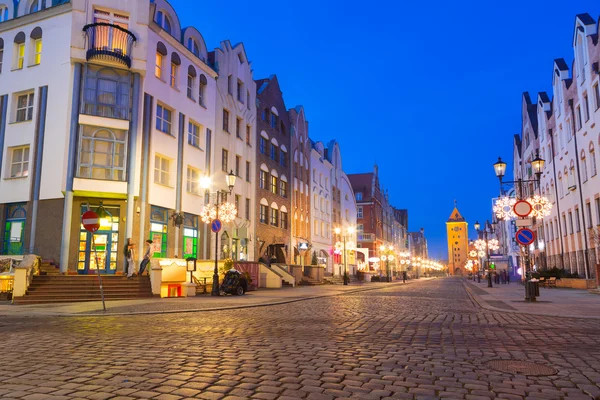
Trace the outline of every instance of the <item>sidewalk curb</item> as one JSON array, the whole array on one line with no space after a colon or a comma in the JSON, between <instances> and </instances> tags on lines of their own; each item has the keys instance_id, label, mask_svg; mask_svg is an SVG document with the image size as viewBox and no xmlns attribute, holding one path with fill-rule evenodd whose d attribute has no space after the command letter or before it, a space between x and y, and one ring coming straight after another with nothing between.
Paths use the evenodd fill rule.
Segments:
<instances>
[{"instance_id":1,"label":"sidewalk curb","mask_svg":"<svg viewBox=\"0 0 600 400\"><path fill-rule=\"evenodd\" d=\"M525 312L517 310L511 310L501 309L490 305L478 295L473 292L469 286L470 284L463 279L462 282L466 291L474 302L482 309L490 311L495 311L500 312L517 314L533 316L538 316L560 318L587 319L600 320L600 316L567 316L560 314L539 313L531 312Z\"/></svg>"},{"instance_id":2,"label":"sidewalk curb","mask_svg":"<svg viewBox=\"0 0 600 400\"><path fill-rule=\"evenodd\" d=\"M154 315L184 313L207 312L264 307L288 304L297 302L356 293L367 291L379 290L385 288L392 287L398 285L404 285L409 284L412 280L405 283L399 282L385 283L385 285L376 285L372 287L351 289L341 293L329 294L325 294L301 298L295 298L287 300L261 303L255 304L241 305L196 309L174 310L129 312L113 313L88 313L90 312L73 314L74 313L29 313L25 312L21 314L12 314L15 315L33 317L107 317L118 316L141 315ZM4 314L0 310L0 315L6 316L9 314ZM424 280L433 278L424 278Z\"/></svg>"}]
</instances>

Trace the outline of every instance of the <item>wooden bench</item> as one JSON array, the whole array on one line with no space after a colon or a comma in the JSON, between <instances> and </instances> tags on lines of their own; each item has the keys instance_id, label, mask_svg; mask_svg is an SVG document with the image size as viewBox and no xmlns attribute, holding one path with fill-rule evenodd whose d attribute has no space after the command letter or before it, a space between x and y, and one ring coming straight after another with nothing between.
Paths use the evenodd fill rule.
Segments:
<instances>
[{"instance_id":1,"label":"wooden bench","mask_svg":"<svg viewBox=\"0 0 600 400\"><path fill-rule=\"evenodd\" d=\"M547 286L548 288L552 288L552 287L556 288L556 277L550 277L547 281Z\"/></svg>"},{"instance_id":2,"label":"wooden bench","mask_svg":"<svg viewBox=\"0 0 600 400\"><path fill-rule=\"evenodd\" d=\"M542 287L547 287L547 283L548 283L545 278L546 277L540 277L539 280L539 285Z\"/></svg>"}]
</instances>

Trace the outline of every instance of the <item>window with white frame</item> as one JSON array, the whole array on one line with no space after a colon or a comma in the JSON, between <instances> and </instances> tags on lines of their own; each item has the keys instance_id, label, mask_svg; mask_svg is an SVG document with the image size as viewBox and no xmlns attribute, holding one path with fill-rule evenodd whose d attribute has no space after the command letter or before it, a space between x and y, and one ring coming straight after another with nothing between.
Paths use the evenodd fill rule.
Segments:
<instances>
[{"instance_id":1,"label":"window with white frame","mask_svg":"<svg viewBox=\"0 0 600 400\"><path fill-rule=\"evenodd\" d=\"M154 183L162 185L169 186L170 178L170 160L160 155L156 154L155 157L154 179Z\"/></svg>"},{"instance_id":2,"label":"window with white frame","mask_svg":"<svg viewBox=\"0 0 600 400\"><path fill-rule=\"evenodd\" d=\"M200 53L199 47L197 41L191 37L188 38L187 46L188 50L189 50L197 57L199 57Z\"/></svg>"},{"instance_id":3,"label":"window with white frame","mask_svg":"<svg viewBox=\"0 0 600 400\"><path fill-rule=\"evenodd\" d=\"M170 86L174 88L178 87L177 86L177 82L178 66L176 63L172 62L171 61L170 72Z\"/></svg>"},{"instance_id":4,"label":"window with white frame","mask_svg":"<svg viewBox=\"0 0 600 400\"><path fill-rule=\"evenodd\" d=\"M268 206L260 204L260 210L259 221L262 223L266 224L267 222L268 210Z\"/></svg>"},{"instance_id":5,"label":"window with white frame","mask_svg":"<svg viewBox=\"0 0 600 400\"><path fill-rule=\"evenodd\" d=\"M266 189L268 176L267 177L268 173L265 171L261 170L259 176L259 187L262 189Z\"/></svg>"},{"instance_id":6,"label":"window with white frame","mask_svg":"<svg viewBox=\"0 0 600 400\"><path fill-rule=\"evenodd\" d=\"M16 106L15 121L18 122L31 121L33 116L34 93L30 92L28 93L20 94L16 96Z\"/></svg>"},{"instance_id":7,"label":"window with white frame","mask_svg":"<svg viewBox=\"0 0 600 400\"><path fill-rule=\"evenodd\" d=\"M275 176L271 176L271 186L270 184L271 191L273 194L277 194L278 186L278 178Z\"/></svg>"},{"instance_id":8,"label":"window with white frame","mask_svg":"<svg viewBox=\"0 0 600 400\"><path fill-rule=\"evenodd\" d=\"M200 171L197 169L188 166L187 168L187 172L186 191L189 193L197 195L199 194L199 187Z\"/></svg>"},{"instance_id":9,"label":"window with white frame","mask_svg":"<svg viewBox=\"0 0 600 400\"><path fill-rule=\"evenodd\" d=\"M156 53L155 62L155 76L160 79L162 78L162 72L163 58L163 54L157 51Z\"/></svg>"},{"instance_id":10,"label":"window with white frame","mask_svg":"<svg viewBox=\"0 0 600 400\"><path fill-rule=\"evenodd\" d=\"M30 38L32 53L30 56L30 65L32 66L41 64L42 42L42 30L40 27L36 27L31 31Z\"/></svg>"},{"instance_id":11,"label":"window with white frame","mask_svg":"<svg viewBox=\"0 0 600 400\"><path fill-rule=\"evenodd\" d=\"M0 22L3 22L8 20L9 18L9 12L8 7L4 5L0 5Z\"/></svg>"},{"instance_id":12,"label":"window with white frame","mask_svg":"<svg viewBox=\"0 0 600 400\"><path fill-rule=\"evenodd\" d=\"M276 227L278 226L279 214L279 210L275 208L271 208L271 225Z\"/></svg>"},{"instance_id":13,"label":"window with white frame","mask_svg":"<svg viewBox=\"0 0 600 400\"><path fill-rule=\"evenodd\" d=\"M14 147L9 149L11 155L10 168L10 178L22 178L28 176L29 156L30 150L30 146L21 146L19 147Z\"/></svg>"},{"instance_id":14,"label":"window with white frame","mask_svg":"<svg viewBox=\"0 0 600 400\"><path fill-rule=\"evenodd\" d=\"M157 14L156 23L164 30L168 33L171 34L171 23L170 19L164 11L159 11Z\"/></svg>"},{"instance_id":15,"label":"window with white frame","mask_svg":"<svg viewBox=\"0 0 600 400\"><path fill-rule=\"evenodd\" d=\"M187 97L190 99L195 101L194 97L196 76L196 71L194 67L190 65L188 68L187 83Z\"/></svg>"},{"instance_id":16,"label":"window with white frame","mask_svg":"<svg viewBox=\"0 0 600 400\"><path fill-rule=\"evenodd\" d=\"M197 148L200 148L200 138L201 126L195 123L190 121L188 124L188 144L189 144Z\"/></svg>"},{"instance_id":17,"label":"window with white frame","mask_svg":"<svg viewBox=\"0 0 600 400\"><path fill-rule=\"evenodd\" d=\"M205 98L206 94L205 94L207 83L207 79L205 75L204 74L200 74L199 81L199 104L203 106L205 106Z\"/></svg>"},{"instance_id":18,"label":"window with white frame","mask_svg":"<svg viewBox=\"0 0 600 400\"><path fill-rule=\"evenodd\" d=\"M280 180L280 195L283 197L287 198L287 192L288 194L287 186L287 182L283 180Z\"/></svg>"},{"instance_id":19,"label":"window with white frame","mask_svg":"<svg viewBox=\"0 0 600 400\"><path fill-rule=\"evenodd\" d=\"M357 192L355 195L356 202L357 201L362 201L363 197L363 193L361 192Z\"/></svg>"},{"instance_id":20,"label":"window with white frame","mask_svg":"<svg viewBox=\"0 0 600 400\"><path fill-rule=\"evenodd\" d=\"M25 44L24 42L22 43L16 43L15 45L16 53L15 51L16 58L15 69L21 69L24 67L25 55Z\"/></svg>"},{"instance_id":21,"label":"window with white frame","mask_svg":"<svg viewBox=\"0 0 600 400\"><path fill-rule=\"evenodd\" d=\"M358 206L357 209L357 218L363 218L363 206Z\"/></svg>"},{"instance_id":22,"label":"window with white frame","mask_svg":"<svg viewBox=\"0 0 600 400\"><path fill-rule=\"evenodd\" d=\"M120 181L124 181L126 176L126 160L127 138L127 131L123 130L104 128L82 125L80 130L79 143L79 153L77 169L77 177L81 178Z\"/></svg>"},{"instance_id":23,"label":"window with white frame","mask_svg":"<svg viewBox=\"0 0 600 400\"><path fill-rule=\"evenodd\" d=\"M0 38L0 73L2 73L3 60L4 50L4 42L2 38Z\"/></svg>"},{"instance_id":24,"label":"window with white frame","mask_svg":"<svg viewBox=\"0 0 600 400\"><path fill-rule=\"evenodd\" d=\"M156 119L156 129L167 134L171 134L172 126L172 111L160 104L157 104Z\"/></svg>"}]
</instances>

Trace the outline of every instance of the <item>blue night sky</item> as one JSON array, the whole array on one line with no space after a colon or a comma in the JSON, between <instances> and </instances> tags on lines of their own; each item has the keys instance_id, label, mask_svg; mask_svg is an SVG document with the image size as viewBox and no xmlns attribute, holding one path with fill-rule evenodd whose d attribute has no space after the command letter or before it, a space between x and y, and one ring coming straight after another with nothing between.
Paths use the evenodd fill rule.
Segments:
<instances>
[{"instance_id":1,"label":"blue night sky","mask_svg":"<svg viewBox=\"0 0 600 400\"><path fill-rule=\"evenodd\" d=\"M456 199L460 211L469 224L473 238L473 222L491 219L491 199L498 194L498 182L491 167L499 155L511 166L513 134L521 132L521 93L528 90L534 99L539 91L551 91L552 60L562 57L571 65L573 54L571 45L575 14L588 12L596 21L600 13L600 3L596 0L559 1L555 0L507 1L497 2L463 1L459 2L375 0L370 2L321 0L289 1L264 1L230 0L226 3L171 0L183 26L195 25L204 36L209 51L217 47L221 40L229 39L232 43L243 42L253 66L255 80L277 73L288 109L302 103L310 124L309 133L313 140L326 142L334 138L340 142L345 173L371 172L376 161L379 166L381 185L388 190L394 207L409 209L409 230L425 229L431 258L445 259L447 255L445 225Z\"/></svg>"}]
</instances>

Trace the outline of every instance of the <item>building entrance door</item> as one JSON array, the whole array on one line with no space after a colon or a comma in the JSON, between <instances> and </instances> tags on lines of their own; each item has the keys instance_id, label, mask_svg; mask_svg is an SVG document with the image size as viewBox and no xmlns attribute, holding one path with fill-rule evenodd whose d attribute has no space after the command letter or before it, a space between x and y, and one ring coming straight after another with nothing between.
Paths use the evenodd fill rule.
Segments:
<instances>
[{"instance_id":1,"label":"building entrance door","mask_svg":"<svg viewBox=\"0 0 600 400\"><path fill-rule=\"evenodd\" d=\"M95 274L97 267L102 274L115 274L117 269L117 265L119 253L118 249L119 239L119 208L105 207L111 214L102 220L98 231L93 234L86 231L81 224L79 247L78 263L77 270L78 274ZM94 243L95 247L96 252L94 252Z\"/></svg>"}]
</instances>

